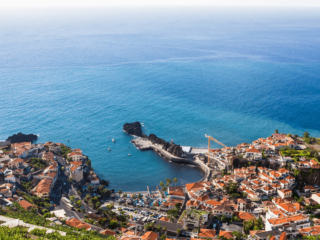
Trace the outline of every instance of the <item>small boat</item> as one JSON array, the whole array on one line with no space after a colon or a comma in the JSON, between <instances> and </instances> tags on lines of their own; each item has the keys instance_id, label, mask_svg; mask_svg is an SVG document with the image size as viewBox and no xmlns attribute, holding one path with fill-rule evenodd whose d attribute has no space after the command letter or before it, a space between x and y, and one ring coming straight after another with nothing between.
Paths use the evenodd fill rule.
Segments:
<instances>
[{"instance_id":1,"label":"small boat","mask_svg":"<svg viewBox=\"0 0 320 240\"><path fill-rule=\"evenodd\" d=\"M112 149L108 148L109 151L112 151L110 150Z\"/></svg>"},{"instance_id":2,"label":"small boat","mask_svg":"<svg viewBox=\"0 0 320 240\"><path fill-rule=\"evenodd\" d=\"M128 155L129 156L131 156L130 152Z\"/></svg>"},{"instance_id":3,"label":"small boat","mask_svg":"<svg viewBox=\"0 0 320 240\"><path fill-rule=\"evenodd\" d=\"M115 142L115 139L112 139L112 142Z\"/></svg>"},{"instance_id":4,"label":"small boat","mask_svg":"<svg viewBox=\"0 0 320 240\"><path fill-rule=\"evenodd\" d=\"M111 138L109 137L108 137L109 139Z\"/></svg>"}]
</instances>

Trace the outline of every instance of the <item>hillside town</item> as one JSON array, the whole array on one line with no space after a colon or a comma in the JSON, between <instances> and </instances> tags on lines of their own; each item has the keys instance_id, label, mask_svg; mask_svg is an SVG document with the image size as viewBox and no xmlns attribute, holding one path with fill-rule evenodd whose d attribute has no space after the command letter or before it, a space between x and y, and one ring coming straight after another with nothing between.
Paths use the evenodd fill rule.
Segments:
<instances>
[{"instance_id":1,"label":"hillside town","mask_svg":"<svg viewBox=\"0 0 320 240\"><path fill-rule=\"evenodd\" d=\"M301 137L288 134L281 134L277 131L269 137L256 140L251 143L242 143L234 147L226 147L219 149L210 149L206 153L191 154L186 151L185 156L192 161L200 162L207 170L205 178L198 182L190 183L180 186L178 179L167 179L159 184L156 191L126 192L109 188L109 182L100 178L91 166L91 160L79 148L73 149L62 143L47 142L43 144L27 142L10 143L9 141L0 143L0 227L3 232L18 227L25 238L32 236L44 237L48 239L117 239L122 240L221 239L275 240L294 239L316 239L320 234L320 194L317 178L320 168L319 139L311 138L307 132Z\"/></svg>"}]
</instances>

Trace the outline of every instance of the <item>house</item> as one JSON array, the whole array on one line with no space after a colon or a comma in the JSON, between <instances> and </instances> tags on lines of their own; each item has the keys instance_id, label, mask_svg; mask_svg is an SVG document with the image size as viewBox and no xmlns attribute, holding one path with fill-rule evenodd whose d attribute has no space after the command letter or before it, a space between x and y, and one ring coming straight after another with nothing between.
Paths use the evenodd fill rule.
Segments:
<instances>
[{"instance_id":1,"label":"house","mask_svg":"<svg viewBox=\"0 0 320 240\"><path fill-rule=\"evenodd\" d=\"M319 235L320 233L320 226L312 226L310 227L299 229L299 233L300 232L302 236L312 236Z\"/></svg>"},{"instance_id":2,"label":"house","mask_svg":"<svg viewBox=\"0 0 320 240\"><path fill-rule=\"evenodd\" d=\"M20 167L24 162L24 160L20 158L14 158L16 159L12 159L8 164L8 168L12 169L16 169Z\"/></svg>"},{"instance_id":3,"label":"house","mask_svg":"<svg viewBox=\"0 0 320 240\"><path fill-rule=\"evenodd\" d=\"M244 212L234 212L234 216L236 216L241 220L246 221L251 220L255 220L256 218L252 213Z\"/></svg>"},{"instance_id":4,"label":"house","mask_svg":"<svg viewBox=\"0 0 320 240\"><path fill-rule=\"evenodd\" d=\"M116 234L117 233L113 231L108 229L107 229L100 231L100 235L101 234L112 236L115 236Z\"/></svg>"},{"instance_id":5,"label":"house","mask_svg":"<svg viewBox=\"0 0 320 240\"><path fill-rule=\"evenodd\" d=\"M235 239L232 233L232 231L224 231L220 230L219 235L220 236L224 237L229 240L230 239Z\"/></svg>"},{"instance_id":6,"label":"house","mask_svg":"<svg viewBox=\"0 0 320 240\"><path fill-rule=\"evenodd\" d=\"M156 233L152 231L149 231L147 232L143 235L141 236L141 240L155 240L159 239L159 235Z\"/></svg>"},{"instance_id":7,"label":"house","mask_svg":"<svg viewBox=\"0 0 320 240\"><path fill-rule=\"evenodd\" d=\"M54 161L54 157L55 157L53 153L51 152L46 152L42 154L42 159L46 161Z\"/></svg>"},{"instance_id":8,"label":"house","mask_svg":"<svg viewBox=\"0 0 320 240\"><path fill-rule=\"evenodd\" d=\"M201 238L207 238L205 239L211 238L211 239L215 238L216 234L216 230L210 229L203 229L201 228L198 234L198 237Z\"/></svg>"},{"instance_id":9,"label":"house","mask_svg":"<svg viewBox=\"0 0 320 240\"><path fill-rule=\"evenodd\" d=\"M49 151L52 152L56 152L60 151L60 144L54 143L53 143L49 145Z\"/></svg>"},{"instance_id":10,"label":"house","mask_svg":"<svg viewBox=\"0 0 320 240\"><path fill-rule=\"evenodd\" d=\"M70 218L72 219L66 220L66 224L73 227L81 229L82 228L86 229L87 230L91 230L91 225L90 225L75 218Z\"/></svg>"},{"instance_id":11,"label":"house","mask_svg":"<svg viewBox=\"0 0 320 240\"><path fill-rule=\"evenodd\" d=\"M274 133L273 135L272 133L272 138L273 138L275 142L280 143L284 143L288 140L286 140L286 136L278 133Z\"/></svg>"},{"instance_id":12,"label":"house","mask_svg":"<svg viewBox=\"0 0 320 240\"><path fill-rule=\"evenodd\" d=\"M42 198L49 197L52 187L52 180L48 178L45 178L41 180L36 187L35 193L38 197Z\"/></svg>"},{"instance_id":13,"label":"house","mask_svg":"<svg viewBox=\"0 0 320 240\"><path fill-rule=\"evenodd\" d=\"M248 158L256 160L262 159L262 151L259 150L252 146L253 147L248 148L246 151L245 159L246 158Z\"/></svg>"},{"instance_id":14,"label":"house","mask_svg":"<svg viewBox=\"0 0 320 240\"><path fill-rule=\"evenodd\" d=\"M76 165L75 167L71 167L70 170L70 178L71 178L77 182L79 182L83 180L83 170L82 166L77 167Z\"/></svg>"},{"instance_id":15,"label":"house","mask_svg":"<svg viewBox=\"0 0 320 240\"><path fill-rule=\"evenodd\" d=\"M98 177L92 177L89 179L91 184L96 185L96 184L100 184L100 181Z\"/></svg>"},{"instance_id":16,"label":"house","mask_svg":"<svg viewBox=\"0 0 320 240\"><path fill-rule=\"evenodd\" d=\"M168 187L168 193L169 195L174 197L176 198L180 198L185 199L185 195L183 189L183 187L179 186L181 187Z\"/></svg>"},{"instance_id":17,"label":"house","mask_svg":"<svg viewBox=\"0 0 320 240\"><path fill-rule=\"evenodd\" d=\"M320 193L315 193L311 195L311 199L312 199L318 203L319 205L320 203Z\"/></svg>"},{"instance_id":18,"label":"house","mask_svg":"<svg viewBox=\"0 0 320 240\"><path fill-rule=\"evenodd\" d=\"M16 188L14 184L7 183L3 183L5 184L0 185L0 193L2 196L7 198L12 197L13 193L15 192Z\"/></svg>"},{"instance_id":19,"label":"house","mask_svg":"<svg viewBox=\"0 0 320 240\"><path fill-rule=\"evenodd\" d=\"M304 186L303 191L306 193L317 193L317 189L311 185L307 185L309 186Z\"/></svg>"},{"instance_id":20,"label":"house","mask_svg":"<svg viewBox=\"0 0 320 240\"><path fill-rule=\"evenodd\" d=\"M272 240L269 236L270 235L275 238L273 240L279 240L280 236L281 236L282 232L278 230L272 230L270 231L257 231L254 235L254 237L258 240L270 240L268 239Z\"/></svg>"},{"instance_id":21,"label":"house","mask_svg":"<svg viewBox=\"0 0 320 240\"><path fill-rule=\"evenodd\" d=\"M67 157L72 159L72 161L81 161L83 158L83 154L78 152L70 152L72 153L68 153Z\"/></svg>"},{"instance_id":22,"label":"house","mask_svg":"<svg viewBox=\"0 0 320 240\"><path fill-rule=\"evenodd\" d=\"M289 189L278 189L277 192L278 190L278 194L282 199L291 197L292 195L292 191Z\"/></svg>"},{"instance_id":23,"label":"house","mask_svg":"<svg viewBox=\"0 0 320 240\"><path fill-rule=\"evenodd\" d=\"M230 206L222 205L218 205L213 208L212 212L214 216L218 216L220 217L224 215L225 216L231 218L234 212Z\"/></svg>"},{"instance_id":24,"label":"house","mask_svg":"<svg viewBox=\"0 0 320 240\"><path fill-rule=\"evenodd\" d=\"M19 178L18 178L14 175L9 175L5 176L5 182L8 183L20 183Z\"/></svg>"},{"instance_id":25,"label":"house","mask_svg":"<svg viewBox=\"0 0 320 240\"><path fill-rule=\"evenodd\" d=\"M29 210L30 211L34 209L37 211L38 211L38 210L37 206L34 205L25 200L21 200L18 202L20 206L26 210Z\"/></svg>"},{"instance_id":26,"label":"house","mask_svg":"<svg viewBox=\"0 0 320 240\"><path fill-rule=\"evenodd\" d=\"M179 198L175 198L169 197L167 200L162 202L161 205L161 209L164 210L168 210L175 209L175 205L178 204L183 205L183 201L185 200Z\"/></svg>"},{"instance_id":27,"label":"house","mask_svg":"<svg viewBox=\"0 0 320 240\"><path fill-rule=\"evenodd\" d=\"M297 215L285 216L278 218L267 219L266 222L265 228L267 231L274 230L285 225L291 224L294 223L296 224L297 229L305 228L310 226L309 216L302 214L295 214Z\"/></svg>"}]
</instances>

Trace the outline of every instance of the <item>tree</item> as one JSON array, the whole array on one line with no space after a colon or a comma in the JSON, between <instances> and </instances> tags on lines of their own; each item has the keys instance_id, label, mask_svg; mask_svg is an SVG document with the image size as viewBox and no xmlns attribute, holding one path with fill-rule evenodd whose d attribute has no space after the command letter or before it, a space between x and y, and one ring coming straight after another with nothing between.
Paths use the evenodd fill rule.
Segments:
<instances>
[{"instance_id":1,"label":"tree","mask_svg":"<svg viewBox=\"0 0 320 240\"><path fill-rule=\"evenodd\" d=\"M178 181L179 180L175 177L174 179L173 177L173 181L175 184L176 187L176 184Z\"/></svg>"},{"instance_id":2,"label":"tree","mask_svg":"<svg viewBox=\"0 0 320 240\"><path fill-rule=\"evenodd\" d=\"M178 211L182 205L179 201L178 203L175 204L175 207Z\"/></svg>"},{"instance_id":3,"label":"tree","mask_svg":"<svg viewBox=\"0 0 320 240\"><path fill-rule=\"evenodd\" d=\"M88 188L87 188L90 193L93 191L93 187L90 185L89 184Z\"/></svg>"},{"instance_id":4,"label":"tree","mask_svg":"<svg viewBox=\"0 0 320 240\"><path fill-rule=\"evenodd\" d=\"M162 228L162 226L160 225L157 226L157 231L160 232L161 232Z\"/></svg>"},{"instance_id":5,"label":"tree","mask_svg":"<svg viewBox=\"0 0 320 240\"><path fill-rule=\"evenodd\" d=\"M79 200L75 203L80 207L82 205L81 202L81 200Z\"/></svg>"},{"instance_id":6,"label":"tree","mask_svg":"<svg viewBox=\"0 0 320 240\"><path fill-rule=\"evenodd\" d=\"M303 136L305 139L309 138L310 134L306 131L303 135Z\"/></svg>"},{"instance_id":7,"label":"tree","mask_svg":"<svg viewBox=\"0 0 320 240\"><path fill-rule=\"evenodd\" d=\"M118 227L118 222L113 220L111 221L110 222L109 227L110 229L114 229Z\"/></svg>"},{"instance_id":8,"label":"tree","mask_svg":"<svg viewBox=\"0 0 320 240\"><path fill-rule=\"evenodd\" d=\"M278 129L275 129L275 133L278 133Z\"/></svg>"},{"instance_id":9,"label":"tree","mask_svg":"<svg viewBox=\"0 0 320 240\"><path fill-rule=\"evenodd\" d=\"M72 196L74 195L70 196L70 200L73 202L74 202L74 196Z\"/></svg>"},{"instance_id":10,"label":"tree","mask_svg":"<svg viewBox=\"0 0 320 240\"><path fill-rule=\"evenodd\" d=\"M167 227L164 227L163 230L166 231L167 229Z\"/></svg>"},{"instance_id":11,"label":"tree","mask_svg":"<svg viewBox=\"0 0 320 240\"><path fill-rule=\"evenodd\" d=\"M169 177L167 180L167 183L169 183L169 186L172 182L170 178Z\"/></svg>"},{"instance_id":12,"label":"tree","mask_svg":"<svg viewBox=\"0 0 320 240\"><path fill-rule=\"evenodd\" d=\"M167 236L164 234L162 235L161 236L161 240L166 240Z\"/></svg>"},{"instance_id":13,"label":"tree","mask_svg":"<svg viewBox=\"0 0 320 240\"><path fill-rule=\"evenodd\" d=\"M74 181L73 180L71 177L67 180L70 182Z\"/></svg>"},{"instance_id":14,"label":"tree","mask_svg":"<svg viewBox=\"0 0 320 240\"><path fill-rule=\"evenodd\" d=\"M162 191L166 191L168 189L164 186L162 189Z\"/></svg>"},{"instance_id":15,"label":"tree","mask_svg":"<svg viewBox=\"0 0 320 240\"><path fill-rule=\"evenodd\" d=\"M140 192L138 195L139 200L140 199L142 198L142 194Z\"/></svg>"},{"instance_id":16,"label":"tree","mask_svg":"<svg viewBox=\"0 0 320 240\"><path fill-rule=\"evenodd\" d=\"M181 229L177 229L177 234L179 237L181 233Z\"/></svg>"},{"instance_id":17,"label":"tree","mask_svg":"<svg viewBox=\"0 0 320 240\"><path fill-rule=\"evenodd\" d=\"M119 190L118 193L121 194L122 194L122 190Z\"/></svg>"},{"instance_id":18,"label":"tree","mask_svg":"<svg viewBox=\"0 0 320 240\"><path fill-rule=\"evenodd\" d=\"M123 197L125 197L126 199L127 195L126 192L125 194L124 192Z\"/></svg>"},{"instance_id":19,"label":"tree","mask_svg":"<svg viewBox=\"0 0 320 240\"><path fill-rule=\"evenodd\" d=\"M164 184L161 180L159 185L162 187L164 186Z\"/></svg>"},{"instance_id":20,"label":"tree","mask_svg":"<svg viewBox=\"0 0 320 240\"><path fill-rule=\"evenodd\" d=\"M233 230L232 235L236 237L237 240L239 240L243 239L244 235L240 232L236 231L234 231Z\"/></svg>"}]
</instances>

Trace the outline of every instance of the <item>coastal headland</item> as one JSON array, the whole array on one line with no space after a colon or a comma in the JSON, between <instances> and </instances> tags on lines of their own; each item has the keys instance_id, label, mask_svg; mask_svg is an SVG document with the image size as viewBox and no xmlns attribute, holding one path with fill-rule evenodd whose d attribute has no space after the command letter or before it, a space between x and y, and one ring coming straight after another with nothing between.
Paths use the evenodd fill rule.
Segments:
<instances>
[{"instance_id":1,"label":"coastal headland","mask_svg":"<svg viewBox=\"0 0 320 240\"><path fill-rule=\"evenodd\" d=\"M176 144L172 140L170 143L165 141L165 140L158 137L154 134L151 134L148 136L142 132L141 126L140 122L136 122L132 123L126 123L123 127L123 131L130 135L137 137L137 138L131 140L134 146L136 146L140 151L152 150L156 153L161 157L174 163L192 165L197 167L204 171L205 173L204 177L198 181L204 181L208 180L211 174L211 170L196 156L190 157L186 156L183 151L181 146Z\"/></svg>"}]
</instances>

